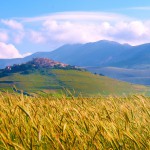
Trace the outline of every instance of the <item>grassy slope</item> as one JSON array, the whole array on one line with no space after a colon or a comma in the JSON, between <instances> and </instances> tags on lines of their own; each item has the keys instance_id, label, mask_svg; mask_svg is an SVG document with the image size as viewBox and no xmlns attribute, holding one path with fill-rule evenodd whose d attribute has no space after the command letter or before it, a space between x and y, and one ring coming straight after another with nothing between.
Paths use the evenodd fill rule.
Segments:
<instances>
[{"instance_id":1,"label":"grassy slope","mask_svg":"<svg viewBox=\"0 0 150 150\"><path fill-rule=\"evenodd\" d=\"M128 83L122 82L105 77L97 75L92 74L88 72L85 72L73 70L46 70L45 72L41 72L37 71L26 75L23 75L19 73L12 74L11 76L8 76L0 78L0 89L5 89L3 88L11 90L13 84L20 90L23 90L27 92L31 93L39 91L49 92L53 92L62 90L64 88L71 90L75 90L78 95L81 91L81 93L85 95L96 95L101 94L106 95L111 94L120 95L124 93L128 94L129 93L137 93L141 92L146 91L149 89L143 86L135 85L133 85ZM14 84L8 82L14 82L12 83Z\"/></svg>"},{"instance_id":2,"label":"grassy slope","mask_svg":"<svg viewBox=\"0 0 150 150\"><path fill-rule=\"evenodd\" d=\"M55 74L56 72L56 77L64 83L65 83L66 87L68 87L68 89L70 89L74 88L75 90L76 91L84 93L87 93L91 95L100 94L106 95L111 94L120 95L124 93L128 94L131 93L136 93L145 91L150 90L144 86L130 84L125 82L122 82L102 76L92 74L88 72L84 72L69 70L67 73L63 70L54 70Z\"/></svg>"}]
</instances>

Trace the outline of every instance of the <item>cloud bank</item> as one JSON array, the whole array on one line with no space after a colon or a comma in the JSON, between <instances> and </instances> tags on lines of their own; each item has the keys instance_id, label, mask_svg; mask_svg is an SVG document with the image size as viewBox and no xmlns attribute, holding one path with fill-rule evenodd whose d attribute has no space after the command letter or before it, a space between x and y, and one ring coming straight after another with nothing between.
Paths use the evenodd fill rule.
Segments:
<instances>
[{"instance_id":1,"label":"cloud bank","mask_svg":"<svg viewBox=\"0 0 150 150\"><path fill-rule=\"evenodd\" d=\"M7 20L1 19L0 24L0 31L1 53L0 57L7 57L8 58L20 57L24 56L19 53L19 51L14 47L22 44L22 48L25 44L26 48L28 43L33 46L35 51L31 51L31 53L35 52L37 47L44 45L53 45L54 48L60 46L64 44L82 43L93 42L105 39L106 40L110 40L122 43L127 43L133 45L137 45L145 43L150 43L150 20L141 20L118 14L113 13L95 12L64 12L62 13L56 13L43 16L39 16L31 18L23 18L9 19ZM149 7L145 8L136 8L131 9L149 9ZM50 48L48 47L42 51L50 50ZM5 44L10 43L12 44Z\"/></svg>"},{"instance_id":2,"label":"cloud bank","mask_svg":"<svg viewBox=\"0 0 150 150\"><path fill-rule=\"evenodd\" d=\"M67 43L81 43L92 42L105 39L108 40L113 40L122 43L128 43L132 45L138 45L138 44L150 42L150 29L149 24L150 26L150 22L149 20L145 21L140 20L126 16L118 14L113 13L95 12L65 12L61 13L57 13L44 16L37 17L31 18L22 18L19 20L25 24L39 24L38 29L33 32L31 30L31 41L37 43L49 42L66 44Z\"/></svg>"}]
</instances>

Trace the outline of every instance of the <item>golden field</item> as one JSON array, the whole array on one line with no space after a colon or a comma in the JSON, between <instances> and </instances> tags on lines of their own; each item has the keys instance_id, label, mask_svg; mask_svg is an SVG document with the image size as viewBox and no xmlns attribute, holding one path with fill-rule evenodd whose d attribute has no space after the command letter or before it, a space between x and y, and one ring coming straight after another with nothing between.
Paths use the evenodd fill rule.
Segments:
<instances>
[{"instance_id":1,"label":"golden field","mask_svg":"<svg viewBox=\"0 0 150 150\"><path fill-rule=\"evenodd\" d=\"M111 150L139 150L150 150L150 98L142 96L114 97L108 97L88 98L78 97L79 98L71 97L70 98L63 96L61 98L51 97L29 97L21 95L2 93L0 95L0 150L62 150Z\"/></svg>"}]
</instances>

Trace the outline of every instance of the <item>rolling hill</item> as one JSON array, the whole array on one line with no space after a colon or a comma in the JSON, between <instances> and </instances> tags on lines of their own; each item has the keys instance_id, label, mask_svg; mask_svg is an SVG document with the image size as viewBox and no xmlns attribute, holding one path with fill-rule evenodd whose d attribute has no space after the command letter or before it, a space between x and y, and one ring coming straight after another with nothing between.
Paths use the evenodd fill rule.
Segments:
<instances>
[{"instance_id":1,"label":"rolling hill","mask_svg":"<svg viewBox=\"0 0 150 150\"><path fill-rule=\"evenodd\" d=\"M50 60L46 59L40 59L42 61L36 61L36 63L35 64L35 60L39 60L39 59L35 59L31 61L24 64L16 65L8 67L2 70L0 70L0 90L3 91L7 91L5 90L19 92L23 90L25 94L42 94L46 93L55 94L63 92L66 92L66 89L70 91L75 95L81 94L85 96L90 96L107 95L111 94L118 95L138 93L146 93L148 94L150 89L148 87L137 85L129 84L131 83L122 82L102 76L93 74L75 67L62 64L62 66L56 62L52 61L52 62L58 64L56 65L50 66L42 62L46 60L46 61L51 62Z\"/></svg>"}]
</instances>

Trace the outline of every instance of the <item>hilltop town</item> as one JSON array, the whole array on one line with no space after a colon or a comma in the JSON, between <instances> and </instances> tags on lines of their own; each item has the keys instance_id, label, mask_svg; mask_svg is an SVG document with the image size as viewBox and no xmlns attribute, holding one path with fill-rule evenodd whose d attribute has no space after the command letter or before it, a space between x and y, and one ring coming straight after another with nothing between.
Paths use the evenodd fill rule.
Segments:
<instances>
[{"instance_id":1,"label":"hilltop town","mask_svg":"<svg viewBox=\"0 0 150 150\"><path fill-rule=\"evenodd\" d=\"M67 69L79 70L83 70L75 66L73 66L59 62L51 60L52 59L44 58L34 58L34 59L26 63L20 64L15 64L12 66L8 66L4 69L0 70L3 72L8 73L6 72L10 73L8 72L12 73L16 72L29 70L36 69L62 69L69 70Z\"/></svg>"}]
</instances>

